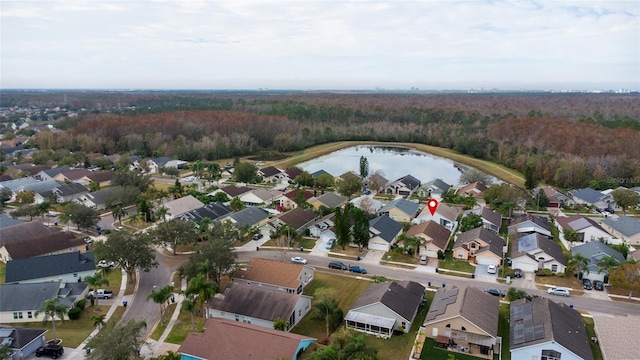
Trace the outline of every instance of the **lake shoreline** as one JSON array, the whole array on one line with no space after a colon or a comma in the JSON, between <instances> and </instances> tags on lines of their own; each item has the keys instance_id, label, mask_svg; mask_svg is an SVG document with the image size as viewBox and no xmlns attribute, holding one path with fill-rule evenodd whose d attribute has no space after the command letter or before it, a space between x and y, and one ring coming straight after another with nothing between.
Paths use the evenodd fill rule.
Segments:
<instances>
[{"instance_id":1,"label":"lake shoreline","mask_svg":"<svg viewBox=\"0 0 640 360\"><path fill-rule=\"evenodd\" d=\"M519 171L485 160L477 159L466 155L460 154L452 150L423 144L411 143L383 142L367 141L344 141L313 146L302 151L290 154L286 159L268 162L264 165L270 165L285 169L306 161L312 160L321 156L330 154L336 151L356 146L363 145L397 147L411 149L430 154L439 157L450 159L457 165L459 164L476 168L505 182L520 186L524 186L524 179L522 175Z\"/></svg>"}]
</instances>

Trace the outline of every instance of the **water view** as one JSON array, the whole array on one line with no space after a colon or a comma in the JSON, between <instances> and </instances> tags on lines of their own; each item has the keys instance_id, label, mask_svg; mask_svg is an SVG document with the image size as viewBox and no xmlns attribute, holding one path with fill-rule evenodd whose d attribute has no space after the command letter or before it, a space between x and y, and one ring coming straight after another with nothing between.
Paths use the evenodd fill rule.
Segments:
<instances>
[{"instance_id":1,"label":"water view","mask_svg":"<svg viewBox=\"0 0 640 360\"><path fill-rule=\"evenodd\" d=\"M407 148L361 145L340 150L302 163L297 165L302 169L312 173L322 169L334 176L338 176L350 170L359 175L360 156L366 157L369 164L369 174L380 169L384 173L384 177L391 181L408 174L412 175L424 183L438 177L450 185L458 185L461 173L460 166L453 161L448 159L434 156L430 154Z\"/></svg>"}]
</instances>

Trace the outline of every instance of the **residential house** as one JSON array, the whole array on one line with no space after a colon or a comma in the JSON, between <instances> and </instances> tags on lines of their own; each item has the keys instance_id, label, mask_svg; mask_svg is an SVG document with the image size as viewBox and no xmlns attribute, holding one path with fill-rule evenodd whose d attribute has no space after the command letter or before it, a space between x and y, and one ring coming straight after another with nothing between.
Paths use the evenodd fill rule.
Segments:
<instances>
[{"instance_id":1,"label":"residential house","mask_svg":"<svg viewBox=\"0 0 640 360\"><path fill-rule=\"evenodd\" d=\"M369 221L370 237L368 245L368 249L373 250L381 250L387 252L391 249L391 245L395 243L398 236L402 233L403 227L401 224L392 219L387 215L383 215Z\"/></svg>"},{"instance_id":2,"label":"residential house","mask_svg":"<svg viewBox=\"0 0 640 360\"><path fill-rule=\"evenodd\" d=\"M536 199L536 195L541 189L548 200L547 208L555 208L572 207L576 204L570 197L550 186L544 186L540 187L536 187L533 191L534 195L534 199Z\"/></svg>"},{"instance_id":3,"label":"residential house","mask_svg":"<svg viewBox=\"0 0 640 360\"><path fill-rule=\"evenodd\" d=\"M598 240L603 241L606 243L612 240L612 235L602 228L597 222L590 218L579 215L574 215L567 217L560 217L556 218L556 225L562 235L564 227L570 229L578 233L579 242L589 242Z\"/></svg>"},{"instance_id":4,"label":"residential house","mask_svg":"<svg viewBox=\"0 0 640 360\"><path fill-rule=\"evenodd\" d=\"M420 187L421 181L410 175L406 175L398 179L385 185L385 193L390 194L403 196L408 198Z\"/></svg>"},{"instance_id":5,"label":"residential house","mask_svg":"<svg viewBox=\"0 0 640 360\"><path fill-rule=\"evenodd\" d=\"M636 315L614 315L607 313L594 312L593 315L595 331L598 337L597 339L601 353L601 358L608 360L629 360L630 354L640 354L640 342L636 341L637 337L637 327L640 322L640 316Z\"/></svg>"},{"instance_id":6,"label":"residential house","mask_svg":"<svg viewBox=\"0 0 640 360\"><path fill-rule=\"evenodd\" d=\"M426 198L442 198L447 191L452 187L442 180L437 178L426 183L421 185L417 192L418 196Z\"/></svg>"},{"instance_id":7,"label":"residential house","mask_svg":"<svg viewBox=\"0 0 640 360\"><path fill-rule=\"evenodd\" d=\"M314 225L310 227L310 235L320 239L320 242L325 243L329 239L334 238L335 240L336 236L334 230L334 225L335 213L329 213L317 221Z\"/></svg>"},{"instance_id":8,"label":"residential house","mask_svg":"<svg viewBox=\"0 0 640 360\"><path fill-rule=\"evenodd\" d=\"M203 333L197 332L189 333L178 349L182 360L190 360L194 359L203 360L228 359L287 359L298 360L301 355L316 339L305 336L226 319L218 318L206 319Z\"/></svg>"},{"instance_id":9,"label":"residential house","mask_svg":"<svg viewBox=\"0 0 640 360\"><path fill-rule=\"evenodd\" d=\"M324 206L331 209L342 206L347 200L347 198L343 196L339 195L334 192L328 192L319 196L308 199L308 203L318 210L322 206Z\"/></svg>"},{"instance_id":10,"label":"residential house","mask_svg":"<svg viewBox=\"0 0 640 360\"><path fill-rule=\"evenodd\" d=\"M603 258L608 257L612 257L620 264L626 260L620 252L603 243L596 241L591 242L572 247L571 250L572 255L579 254L588 259L587 272L582 272L582 277L593 281L597 280L605 282L608 282L608 271L606 270L599 271L600 267L597 263Z\"/></svg>"},{"instance_id":11,"label":"residential house","mask_svg":"<svg viewBox=\"0 0 640 360\"><path fill-rule=\"evenodd\" d=\"M48 330L4 326L0 326L0 344L8 346L12 354L7 360L18 360L30 358L30 355L34 353L39 348L45 344L45 334Z\"/></svg>"},{"instance_id":12,"label":"residential house","mask_svg":"<svg viewBox=\"0 0 640 360\"><path fill-rule=\"evenodd\" d=\"M55 254L74 251L85 251L86 244L83 239L72 233L62 231L55 227L48 227L38 221L30 221L2 228L0 228L0 261L5 262L16 259Z\"/></svg>"},{"instance_id":13,"label":"residential house","mask_svg":"<svg viewBox=\"0 0 640 360\"><path fill-rule=\"evenodd\" d=\"M617 239L630 245L640 245L640 221L639 221L627 216L619 216L617 219L609 218L604 219L601 223L603 227L607 232L611 233L614 237L611 242L618 242L614 239Z\"/></svg>"},{"instance_id":14,"label":"residential house","mask_svg":"<svg viewBox=\"0 0 640 360\"><path fill-rule=\"evenodd\" d=\"M311 297L301 294L284 292L244 283L240 281L236 281L227 285L224 291L215 295L208 303L207 318L221 318L264 327L273 330L275 320L280 319L288 322L286 332L299 323L311 308Z\"/></svg>"},{"instance_id":15,"label":"residential house","mask_svg":"<svg viewBox=\"0 0 640 360\"><path fill-rule=\"evenodd\" d=\"M300 294L303 290L314 278L314 270L311 266L294 263L289 263L267 259L259 258L251 258L245 267L236 270L233 276L235 281L242 282L248 285L258 286L258 287L295 294Z\"/></svg>"},{"instance_id":16,"label":"residential house","mask_svg":"<svg viewBox=\"0 0 640 360\"><path fill-rule=\"evenodd\" d=\"M530 214L521 214L523 215L516 216L508 227L508 232L510 235L519 234L517 235L524 234L538 233L547 237L551 237L551 226L547 217L546 216Z\"/></svg>"},{"instance_id":17,"label":"residential house","mask_svg":"<svg viewBox=\"0 0 640 360\"><path fill-rule=\"evenodd\" d=\"M463 186L456 191L456 194L460 195L469 196L480 199L483 198L484 193L487 189L486 185L480 182L476 182Z\"/></svg>"},{"instance_id":18,"label":"residential house","mask_svg":"<svg viewBox=\"0 0 640 360\"><path fill-rule=\"evenodd\" d=\"M571 306L561 303L557 303L544 297L536 297L531 300L521 299L511 302L510 313L510 350L512 359L551 359L574 360L592 360L593 356L585 326L581 315Z\"/></svg>"},{"instance_id":19,"label":"residential house","mask_svg":"<svg viewBox=\"0 0 640 360\"><path fill-rule=\"evenodd\" d=\"M262 177L264 182L272 183L276 183L281 181L281 179L285 178L283 171L273 166L269 166L258 170L258 174Z\"/></svg>"},{"instance_id":20,"label":"residential house","mask_svg":"<svg viewBox=\"0 0 640 360\"><path fill-rule=\"evenodd\" d=\"M148 170L148 173L159 173L161 168L173 168L180 169L185 168L189 165L186 161L174 159L169 157L154 157L156 158L151 158L146 161L146 166Z\"/></svg>"},{"instance_id":21,"label":"residential house","mask_svg":"<svg viewBox=\"0 0 640 360\"><path fill-rule=\"evenodd\" d=\"M275 233L283 226L288 225L299 233L302 233L307 228L314 224L318 217L314 212L307 210L298 207L280 215L273 219L268 223L269 231Z\"/></svg>"},{"instance_id":22,"label":"residential house","mask_svg":"<svg viewBox=\"0 0 640 360\"><path fill-rule=\"evenodd\" d=\"M483 225L486 229L490 230L495 233L499 233L501 227L502 221L502 216L499 212L493 211L488 208L483 206L482 208L466 211L465 216L472 213L479 215L482 219ZM442 205L440 203L439 207Z\"/></svg>"},{"instance_id":23,"label":"residential house","mask_svg":"<svg viewBox=\"0 0 640 360\"><path fill-rule=\"evenodd\" d=\"M71 183L69 184L63 184L58 187L53 189L47 193L41 194L44 199L55 198L57 199L57 203L64 203L72 201L80 198L89 193L89 190L84 186L78 183Z\"/></svg>"},{"instance_id":24,"label":"residential house","mask_svg":"<svg viewBox=\"0 0 640 360\"><path fill-rule=\"evenodd\" d=\"M186 212L179 216L180 219L185 220L192 221L198 224L205 218L212 220L217 220L222 218L232 213L232 210L227 206L222 203L218 202L212 202L200 208Z\"/></svg>"},{"instance_id":25,"label":"residential house","mask_svg":"<svg viewBox=\"0 0 640 360\"><path fill-rule=\"evenodd\" d=\"M49 282L4 284L0 285L0 324L43 321L45 314L41 312L37 315L36 314L42 307L45 301L54 298L58 298L62 304L70 308L74 307L77 300L85 298L89 288L88 284L84 282L72 282L66 283L62 281ZM63 320L68 320L66 314Z\"/></svg>"},{"instance_id":26,"label":"residential house","mask_svg":"<svg viewBox=\"0 0 640 360\"><path fill-rule=\"evenodd\" d=\"M55 181L54 177L59 174L67 171L72 170L68 167L64 166L63 167L59 167L51 168L44 169L33 175L34 178L40 181Z\"/></svg>"},{"instance_id":27,"label":"residential house","mask_svg":"<svg viewBox=\"0 0 640 360\"><path fill-rule=\"evenodd\" d=\"M12 202L16 200L16 195L23 191L32 191L37 194L38 193L49 191L55 188L60 186L60 183L53 181L39 181L34 178L30 177L27 177L4 181L0 183L0 188L5 188L10 189L12 193L11 197L7 202Z\"/></svg>"},{"instance_id":28,"label":"residential house","mask_svg":"<svg viewBox=\"0 0 640 360\"><path fill-rule=\"evenodd\" d=\"M394 331L409 332L413 324L426 288L417 282L404 280L400 282L386 282L370 284L362 293L353 305L345 317L346 328L362 332L386 337L391 337Z\"/></svg>"},{"instance_id":29,"label":"residential house","mask_svg":"<svg viewBox=\"0 0 640 360\"><path fill-rule=\"evenodd\" d=\"M561 246L550 238L534 232L520 237L512 241L511 250L512 267L521 269L524 271L535 271L543 269L548 269L554 273L564 273L567 263Z\"/></svg>"},{"instance_id":30,"label":"residential house","mask_svg":"<svg viewBox=\"0 0 640 360\"><path fill-rule=\"evenodd\" d=\"M92 173L88 169L80 168L75 168L58 174L53 177L54 180L60 182L65 182L69 183L72 182L76 182L80 180L84 177L89 175Z\"/></svg>"},{"instance_id":31,"label":"residential house","mask_svg":"<svg viewBox=\"0 0 640 360\"><path fill-rule=\"evenodd\" d=\"M60 280L64 282L74 282L81 281L87 276L93 276L96 270L96 266L93 253L69 252L47 256L41 256L8 261L6 265L6 274L5 283L35 283Z\"/></svg>"},{"instance_id":32,"label":"residential house","mask_svg":"<svg viewBox=\"0 0 640 360\"><path fill-rule=\"evenodd\" d=\"M239 198L242 203L246 206L270 206L275 199L276 198L281 195L281 192L273 190L261 188L257 188L243 194Z\"/></svg>"},{"instance_id":33,"label":"residential house","mask_svg":"<svg viewBox=\"0 0 640 360\"><path fill-rule=\"evenodd\" d=\"M419 208L419 204L407 200L402 198L400 198L392 201L383 206L378 212L379 215L388 215L392 219L401 222L407 223L411 221L418 213Z\"/></svg>"},{"instance_id":34,"label":"residential house","mask_svg":"<svg viewBox=\"0 0 640 360\"><path fill-rule=\"evenodd\" d=\"M115 188L111 187L93 192L90 192L85 195L78 198L73 201L78 203L97 210L101 210L106 209L107 200L109 195Z\"/></svg>"},{"instance_id":35,"label":"residential house","mask_svg":"<svg viewBox=\"0 0 640 360\"><path fill-rule=\"evenodd\" d=\"M223 187L214 191L208 195L212 196L219 192L224 192L228 197L228 198L232 199L236 197L240 197L243 194L251 191L253 189L243 186L239 186L232 185L224 187Z\"/></svg>"},{"instance_id":36,"label":"residential house","mask_svg":"<svg viewBox=\"0 0 640 360\"><path fill-rule=\"evenodd\" d=\"M406 233L407 236L414 236L420 238L422 242L420 249L420 254L428 256L428 257L437 258L439 251L444 253L448 245L451 234L450 230L434 221L430 220L430 221L412 226Z\"/></svg>"},{"instance_id":37,"label":"residential house","mask_svg":"<svg viewBox=\"0 0 640 360\"><path fill-rule=\"evenodd\" d=\"M300 169L296 167L286 170L284 173L286 176L290 181L294 181L296 177L302 174L303 170Z\"/></svg>"},{"instance_id":38,"label":"residential house","mask_svg":"<svg viewBox=\"0 0 640 360\"><path fill-rule=\"evenodd\" d=\"M280 209L294 209L298 207L298 204L294 200L298 196L298 193L302 192L302 197L307 201L313 197L313 192L298 188L282 194L274 199L274 202L277 203Z\"/></svg>"},{"instance_id":39,"label":"residential house","mask_svg":"<svg viewBox=\"0 0 640 360\"><path fill-rule=\"evenodd\" d=\"M453 247L454 258L461 260L468 260L471 264L490 265L500 265L502 261L504 248L506 244L505 240L493 232L483 227L479 227L463 233L458 234Z\"/></svg>"},{"instance_id":40,"label":"residential house","mask_svg":"<svg viewBox=\"0 0 640 360\"><path fill-rule=\"evenodd\" d=\"M46 165L34 165L30 163L26 163L24 164L20 164L7 166L7 170L6 170L9 174L13 175L14 178L19 177L33 177L37 174L44 170L51 169L51 167ZM6 151L4 154L7 155Z\"/></svg>"},{"instance_id":41,"label":"residential house","mask_svg":"<svg viewBox=\"0 0 640 360\"><path fill-rule=\"evenodd\" d=\"M114 172L110 171L102 171L98 172L91 172L91 174L87 175L80 179L80 181L88 186L93 183L97 184L98 188L103 188L111 185L111 179L113 178Z\"/></svg>"},{"instance_id":42,"label":"residential house","mask_svg":"<svg viewBox=\"0 0 640 360\"><path fill-rule=\"evenodd\" d=\"M615 209L615 201L611 195L607 195L593 189L589 188L585 188L579 189L570 190L568 195L573 199L576 204L581 204L585 205L592 206L598 209Z\"/></svg>"},{"instance_id":43,"label":"residential house","mask_svg":"<svg viewBox=\"0 0 640 360\"><path fill-rule=\"evenodd\" d=\"M200 201L191 195L188 195L183 197L173 200L166 202L161 206L167 207L167 212L165 220L170 220L174 218L179 218L183 214L200 208L205 205Z\"/></svg>"},{"instance_id":44,"label":"residential house","mask_svg":"<svg viewBox=\"0 0 640 360\"><path fill-rule=\"evenodd\" d=\"M261 208L253 207L248 207L235 213L230 214L223 219L223 221L228 221L237 226L238 227L248 226L251 227L259 227L267 223L269 219L270 214L265 210Z\"/></svg>"},{"instance_id":45,"label":"residential house","mask_svg":"<svg viewBox=\"0 0 640 360\"><path fill-rule=\"evenodd\" d=\"M327 174L332 176L331 174L326 171L321 169L321 170L316 171L312 173L311 174L314 179L317 179L319 176Z\"/></svg>"},{"instance_id":46,"label":"residential house","mask_svg":"<svg viewBox=\"0 0 640 360\"><path fill-rule=\"evenodd\" d=\"M457 219L460 212L460 208L449 206L444 203L439 203L433 215L426 205L417 217L410 222L413 224L417 224L424 223L429 221L433 221L443 226L452 232L456 228L457 224Z\"/></svg>"},{"instance_id":47,"label":"residential house","mask_svg":"<svg viewBox=\"0 0 640 360\"><path fill-rule=\"evenodd\" d=\"M385 187L385 185L389 183L389 180L377 173L373 173L375 174L370 175L368 179L367 180L367 186L371 191L378 192L383 192Z\"/></svg>"},{"instance_id":48,"label":"residential house","mask_svg":"<svg viewBox=\"0 0 640 360\"><path fill-rule=\"evenodd\" d=\"M474 287L440 288L435 294L423 325L425 336L435 340L437 346L447 348L451 350L468 353L474 356L492 359L494 354L500 353L500 343L498 335L499 301L496 297Z\"/></svg>"},{"instance_id":49,"label":"residential house","mask_svg":"<svg viewBox=\"0 0 640 360\"><path fill-rule=\"evenodd\" d=\"M383 201L376 200L372 195L368 195L364 194L349 201L356 207L370 214L377 214L384 205Z\"/></svg>"}]
</instances>

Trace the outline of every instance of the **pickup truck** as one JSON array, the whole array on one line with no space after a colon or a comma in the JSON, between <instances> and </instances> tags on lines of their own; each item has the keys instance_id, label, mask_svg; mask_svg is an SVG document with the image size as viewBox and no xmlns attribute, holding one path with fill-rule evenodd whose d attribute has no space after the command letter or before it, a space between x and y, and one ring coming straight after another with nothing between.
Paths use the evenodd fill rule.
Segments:
<instances>
[{"instance_id":1,"label":"pickup truck","mask_svg":"<svg viewBox=\"0 0 640 360\"><path fill-rule=\"evenodd\" d=\"M90 291L88 295L98 299L107 299L112 297L113 296L113 292L112 291L108 291L104 289L98 289L94 291Z\"/></svg>"}]
</instances>

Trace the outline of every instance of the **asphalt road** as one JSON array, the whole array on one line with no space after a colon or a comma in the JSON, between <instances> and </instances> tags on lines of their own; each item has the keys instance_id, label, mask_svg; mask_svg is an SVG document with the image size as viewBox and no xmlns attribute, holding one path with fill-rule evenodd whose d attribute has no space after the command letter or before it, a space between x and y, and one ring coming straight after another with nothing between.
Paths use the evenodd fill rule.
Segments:
<instances>
[{"instance_id":1,"label":"asphalt road","mask_svg":"<svg viewBox=\"0 0 640 360\"><path fill-rule=\"evenodd\" d=\"M363 277L374 275L381 275L390 279L415 281L425 285L430 282L435 286L440 286L444 283L448 286L473 286L481 288L492 287L500 289L506 292L512 286L496 283L484 282L478 279L470 279L436 273L430 273L418 270L412 270L354 261L342 261L348 265L360 265L366 268L368 275L355 274L346 271L332 270L327 268L330 258L305 254L302 256L308 260L308 265L315 267L316 271L332 273L344 276ZM161 287L170 284L172 275L179 265L187 260L188 256L168 256L158 252L156 258L159 264L158 268L153 269L149 272L139 272L139 284L135 294L123 319L144 319L148 324L146 335L150 334L153 326L160 319L159 306L151 300L147 301L147 297L155 287ZM544 291L535 289L522 289L531 295L536 295L549 298L556 302L561 302L573 305L575 309L587 311L593 313L600 313L612 315L640 315L640 304L609 300L604 300L581 296L564 297L549 295ZM258 257L282 261L285 259L280 251L238 251L238 260L247 260L254 257ZM293 256L301 255L296 251L289 251L286 256L287 261Z\"/></svg>"}]
</instances>

